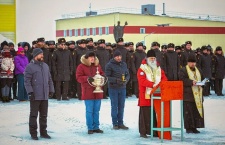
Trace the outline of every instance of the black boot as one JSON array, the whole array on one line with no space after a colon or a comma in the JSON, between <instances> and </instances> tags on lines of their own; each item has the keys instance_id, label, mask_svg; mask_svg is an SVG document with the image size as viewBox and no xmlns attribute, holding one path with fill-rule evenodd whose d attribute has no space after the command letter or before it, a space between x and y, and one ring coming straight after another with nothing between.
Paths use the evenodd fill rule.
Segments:
<instances>
[{"instance_id":1,"label":"black boot","mask_svg":"<svg viewBox=\"0 0 225 145\"><path fill-rule=\"evenodd\" d=\"M46 133L44 134L39 135L41 136L41 138L51 139L51 137Z\"/></svg>"},{"instance_id":2,"label":"black boot","mask_svg":"<svg viewBox=\"0 0 225 145\"><path fill-rule=\"evenodd\" d=\"M2 96L2 102L5 103L6 101L6 100L5 96Z\"/></svg>"},{"instance_id":3,"label":"black boot","mask_svg":"<svg viewBox=\"0 0 225 145\"><path fill-rule=\"evenodd\" d=\"M103 130L97 129L98 130L93 130L94 133L103 133Z\"/></svg>"},{"instance_id":4,"label":"black boot","mask_svg":"<svg viewBox=\"0 0 225 145\"><path fill-rule=\"evenodd\" d=\"M37 135L31 135L32 140L38 140L38 139Z\"/></svg>"},{"instance_id":5,"label":"black boot","mask_svg":"<svg viewBox=\"0 0 225 145\"><path fill-rule=\"evenodd\" d=\"M193 133L197 133L196 134L201 132L199 131L195 128L192 129Z\"/></svg>"},{"instance_id":6,"label":"black boot","mask_svg":"<svg viewBox=\"0 0 225 145\"><path fill-rule=\"evenodd\" d=\"M191 129L186 129L186 133L193 133L193 130Z\"/></svg>"},{"instance_id":7,"label":"black boot","mask_svg":"<svg viewBox=\"0 0 225 145\"><path fill-rule=\"evenodd\" d=\"M140 137L144 138L148 138L149 137L145 134L140 134Z\"/></svg>"},{"instance_id":8,"label":"black boot","mask_svg":"<svg viewBox=\"0 0 225 145\"><path fill-rule=\"evenodd\" d=\"M10 98L7 96L5 96L6 100L6 102L10 102Z\"/></svg>"}]
</instances>

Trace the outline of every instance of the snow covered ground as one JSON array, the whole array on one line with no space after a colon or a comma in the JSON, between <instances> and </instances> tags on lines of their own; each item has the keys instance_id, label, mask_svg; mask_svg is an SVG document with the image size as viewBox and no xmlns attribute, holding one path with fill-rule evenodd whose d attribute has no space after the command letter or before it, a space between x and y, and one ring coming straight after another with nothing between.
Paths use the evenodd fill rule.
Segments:
<instances>
[{"instance_id":1,"label":"snow covered ground","mask_svg":"<svg viewBox=\"0 0 225 145\"><path fill-rule=\"evenodd\" d=\"M159 139L155 137L152 141L150 138L146 139L139 137L138 126L138 116L139 108L137 105L137 99L133 95L133 97L126 99L125 114L124 118L125 124L130 128L128 131L120 130L113 130L112 128L110 112L110 100L102 100L102 104L100 114L100 128L105 132L102 134L96 134L88 135L85 122L85 113L84 102L76 99L72 99L69 101L63 101L49 100L48 126L47 130L52 139L45 139L41 138L37 141L32 141L28 130L29 108L29 102L23 102L13 101L10 103L0 103L0 145L28 145L32 144L39 145L83 145L87 144L96 145L138 145L157 144L161 143ZM197 144L204 145L225 145L225 115L224 111L225 107L225 97L218 97L212 94L210 97L206 97L204 102L205 120L205 128L200 130L201 134L188 134L184 133L184 141L180 142L180 131L173 131L173 140L169 141L164 140L164 144L179 145L193 145ZM179 127L180 122L179 109L179 101L175 101L173 104L173 125Z\"/></svg>"}]
</instances>

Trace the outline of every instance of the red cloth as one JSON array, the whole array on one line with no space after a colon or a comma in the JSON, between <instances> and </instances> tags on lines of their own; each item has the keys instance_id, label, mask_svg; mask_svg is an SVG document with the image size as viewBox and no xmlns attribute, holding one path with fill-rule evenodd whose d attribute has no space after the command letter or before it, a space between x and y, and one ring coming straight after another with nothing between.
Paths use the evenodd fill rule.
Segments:
<instances>
[{"instance_id":1,"label":"red cloth","mask_svg":"<svg viewBox=\"0 0 225 145\"><path fill-rule=\"evenodd\" d=\"M95 87L93 87L89 84L87 80L89 76L90 77L94 77L96 74L97 68L98 66L98 70L101 76L102 75L105 73L103 72L100 65L94 66L95 65L88 66L84 64L81 63L77 68L76 73L76 78L79 83L81 83L82 95L81 99L84 100L101 99L103 98L103 93L93 93L93 92L95 89Z\"/></svg>"},{"instance_id":2,"label":"red cloth","mask_svg":"<svg viewBox=\"0 0 225 145\"><path fill-rule=\"evenodd\" d=\"M142 71L139 67L137 74L138 81L139 85L139 95L138 106L151 106L150 99L145 99L145 95L146 87L153 88L153 85L154 83L147 80L146 75L144 72L145 71ZM167 78L163 70L161 70L161 81L167 81ZM147 63L145 58L142 62L142 64L146 64Z\"/></svg>"}]
</instances>

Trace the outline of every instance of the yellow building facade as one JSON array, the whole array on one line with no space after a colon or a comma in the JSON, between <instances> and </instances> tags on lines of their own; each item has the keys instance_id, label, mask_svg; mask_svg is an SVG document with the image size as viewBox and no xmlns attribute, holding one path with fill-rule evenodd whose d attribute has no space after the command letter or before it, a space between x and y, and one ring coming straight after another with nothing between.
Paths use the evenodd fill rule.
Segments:
<instances>
[{"instance_id":1,"label":"yellow building facade","mask_svg":"<svg viewBox=\"0 0 225 145\"><path fill-rule=\"evenodd\" d=\"M0 34L7 38L8 39L13 40L11 41L16 42L16 0L0 0Z\"/></svg>"},{"instance_id":2,"label":"yellow building facade","mask_svg":"<svg viewBox=\"0 0 225 145\"><path fill-rule=\"evenodd\" d=\"M85 39L91 37L96 41L101 38L107 40L105 41L113 43L115 42L113 34L114 25L117 25L117 21L121 22L120 26L124 26L124 25L127 20L128 25L124 27L124 33L123 37L126 42L132 42L136 43L141 41L145 43L148 49L154 40L162 44L174 43L176 45L180 45L189 40L192 41L193 47L194 49L203 45L207 45L209 44L214 48L217 46L221 46L225 49L225 22L212 21L208 20L204 20L188 19L180 18L165 16L143 15L139 14L115 13L101 15L91 16L77 18L63 19L56 20L56 39L64 37L68 40L74 40ZM163 27L161 24L167 24L168 26Z\"/></svg>"}]
</instances>

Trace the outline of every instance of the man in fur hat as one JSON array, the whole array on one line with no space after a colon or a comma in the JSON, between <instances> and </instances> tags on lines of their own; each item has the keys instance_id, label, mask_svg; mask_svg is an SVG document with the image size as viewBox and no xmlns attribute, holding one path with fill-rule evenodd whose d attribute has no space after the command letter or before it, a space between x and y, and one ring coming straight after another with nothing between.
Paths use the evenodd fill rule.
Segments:
<instances>
[{"instance_id":1,"label":"man in fur hat","mask_svg":"<svg viewBox=\"0 0 225 145\"><path fill-rule=\"evenodd\" d=\"M151 130L150 129L150 125L151 119L155 120L154 121L154 127L156 127L156 118L155 111L153 111L154 113L153 117L154 118L150 118L151 106L150 93L152 88L156 87L161 81L165 81L168 79L167 78L164 72L161 68L157 63L156 55L154 50L150 50L147 52L147 56L146 59L143 60L141 65L137 73L139 88L139 97L138 106L140 106L139 117L139 129L140 137L147 138L148 138L147 135L150 135ZM158 137L157 132L154 131L153 134L154 137Z\"/></svg>"}]
</instances>

